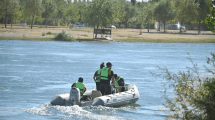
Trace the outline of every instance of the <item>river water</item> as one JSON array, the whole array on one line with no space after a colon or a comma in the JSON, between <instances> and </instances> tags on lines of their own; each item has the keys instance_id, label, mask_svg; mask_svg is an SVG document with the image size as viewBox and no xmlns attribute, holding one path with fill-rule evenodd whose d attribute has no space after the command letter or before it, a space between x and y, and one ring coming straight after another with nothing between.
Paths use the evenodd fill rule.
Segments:
<instances>
[{"instance_id":1,"label":"river water","mask_svg":"<svg viewBox=\"0 0 215 120\"><path fill-rule=\"evenodd\" d=\"M163 101L161 91L165 91L161 83L161 80L150 75L149 71L155 71L157 70L156 66L163 66L164 64L168 67L170 71L175 72L179 70L185 70L186 66L192 66L188 58L187 51L195 62L198 63L201 70L206 63L206 56L210 57L210 52L215 52L215 44L207 43L208 44L194 43L134 43L112 42L105 43L93 42L67 42L45 41L13 41L1 40L0 45L0 119L8 119L12 120L23 119L39 119L43 120L62 119L84 119L97 120L104 119L108 120L117 119L132 119L139 120L146 119L155 120L166 119L167 116L160 110L164 109L162 105ZM100 62L112 62L113 66L112 68L115 73L124 78L126 83L130 83L134 84L138 87L140 94L139 100L134 104L123 107L117 108L99 106L95 107L82 107L74 106L70 107L60 106L53 106L49 104L53 96L67 92L69 92L72 84L77 81L79 77L84 77L84 83L88 89L95 88L95 84L93 80L93 76L96 70L99 69Z\"/></svg>"}]
</instances>

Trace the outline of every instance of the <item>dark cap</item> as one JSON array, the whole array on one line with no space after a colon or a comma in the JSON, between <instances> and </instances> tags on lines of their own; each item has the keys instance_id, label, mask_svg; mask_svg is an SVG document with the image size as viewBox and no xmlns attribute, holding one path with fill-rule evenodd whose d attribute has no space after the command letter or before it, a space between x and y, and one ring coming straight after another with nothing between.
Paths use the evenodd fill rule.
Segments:
<instances>
[{"instance_id":1,"label":"dark cap","mask_svg":"<svg viewBox=\"0 0 215 120\"><path fill-rule=\"evenodd\" d=\"M113 66L109 61L108 63L107 61L106 66L109 67Z\"/></svg>"},{"instance_id":2,"label":"dark cap","mask_svg":"<svg viewBox=\"0 0 215 120\"><path fill-rule=\"evenodd\" d=\"M83 82L83 78L81 77L79 77L78 81L81 82Z\"/></svg>"}]
</instances>

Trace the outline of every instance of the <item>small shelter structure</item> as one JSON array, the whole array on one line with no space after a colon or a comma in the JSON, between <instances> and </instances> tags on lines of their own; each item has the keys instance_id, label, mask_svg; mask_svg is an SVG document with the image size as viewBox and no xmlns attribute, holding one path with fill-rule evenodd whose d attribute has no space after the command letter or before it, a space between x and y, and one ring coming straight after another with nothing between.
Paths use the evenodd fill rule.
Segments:
<instances>
[{"instance_id":1,"label":"small shelter structure","mask_svg":"<svg viewBox=\"0 0 215 120\"><path fill-rule=\"evenodd\" d=\"M101 38L98 38L98 37L95 39L105 39L109 40L111 37L111 29L94 29L94 34L98 34L96 35L101 34ZM109 34L110 37L108 37Z\"/></svg>"}]
</instances>

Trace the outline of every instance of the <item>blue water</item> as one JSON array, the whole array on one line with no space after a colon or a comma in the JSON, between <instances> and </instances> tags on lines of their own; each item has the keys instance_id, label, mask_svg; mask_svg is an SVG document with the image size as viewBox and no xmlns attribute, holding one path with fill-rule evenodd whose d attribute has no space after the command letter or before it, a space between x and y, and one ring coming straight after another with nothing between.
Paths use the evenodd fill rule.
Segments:
<instances>
[{"instance_id":1,"label":"blue water","mask_svg":"<svg viewBox=\"0 0 215 120\"><path fill-rule=\"evenodd\" d=\"M207 43L208 44L194 43L134 43L112 42L108 43L90 42L67 42L45 41L14 41L0 40L0 119L8 119L12 120L23 119L39 119L43 120L62 119L90 119L94 120L105 119L109 120L116 119L133 119L138 120L147 119L158 120L166 119L167 116L160 110L165 108L162 105L163 101L161 92L165 90L161 83L161 79L153 77L149 72L150 71L156 72L157 70L156 66L162 66L165 64L171 72L176 72L180 70L185 70L186 66L193 66L187 58L188 57L187 52L189 52L192 58L199 66L201 70L205 70L202 66L206 64L206 56L210 57L210 52L215 52L215 44ZM53 96L67 92L69 92L71 86L79 77L83 77L85 85L88 89L95 88L95 84L93 80L93 76L96 70L99 69L100 62L111 62L114 66L112 67L113 71L124 78L126 83L130 83L135 84L138 88L140 93L140 97L136 104L118 108L97 106L99 107L82 107L74 106L70 107L60 106L51 106L50 102Z\"/></svg>"}]
</instances>

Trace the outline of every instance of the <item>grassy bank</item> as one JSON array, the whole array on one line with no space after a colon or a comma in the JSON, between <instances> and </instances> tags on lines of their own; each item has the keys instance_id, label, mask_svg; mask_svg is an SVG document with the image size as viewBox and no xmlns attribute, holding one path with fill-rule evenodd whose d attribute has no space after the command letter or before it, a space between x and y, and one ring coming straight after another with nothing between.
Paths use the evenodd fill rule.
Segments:
<instances>
[{"instance_id":1,"label":"grassy bank","mask_svg":"<svg viewBox=\"0 0 215 120\"><path fill-rule=\"evenodd\" d=\"M196 39L186 38L170 39L171 38L165 39L143 39L145 38L141 39L139 37L139 39L137 38L135 39L118 39L114 41L121 42L142 42L157 43L215 43L215 39L211 39L213 38L209 39L210 38L206 39Z\"/></svg>"},{"instance_id":2,"label":"grassy bank","mask_svg":"<svg viewBox=\"0 0 215 120\"><path fill-rule=\"evenodd\" d=\"M162 43L215 43L215 34L209 31L202 31L200 35L198 35L198 31L189 31L180 34L178 30L169 30L165 33L162 31L157 31L151 28L149 34L147 29L141 29L142 33L140 36L140 30L138 29L120 29L116 28L118 29L112 29L112 35L107 37L112 37L113 41L120 42L141 42ZM89 41L94 42L96 41L105 42L105 40L93 40L93 28L83 28L79 27L70 29L71 28L64 27L60 27L48 26L48 28L46 28L39 26L35 27L32 29L29 28L29 26L19 26L14 25L13 27L4 28L0 28L0 40L42 40L47 41L54 40L55 35L60 33L64 30L67 35L68 33L68 36L73 37L78 41ZM99 38L102 35L98 35Z\"/></svg>"},{"instance_id":3,"label":"grassy bank","mask_svg":"<svg viewBox=\"0 0 215 120\"><path fill-rule=\"evenodd\" d=\"M0 40L33 40L46 41L51 41L55 39L53 38L44 38L36 37L38 38L24 37L6 37L0 36Z\"/></svg>"},{"instance_id":4,"label":"grassy bank","mask_svg":"<svg viewBox=\"0 0 215 120\"><path fill-rule=\"evenodd\" d=\"M215 43L215 40L213 39L173 39L175 40L171 39L117 39L113 41L116 42L139 42L156 43ZM54 38L41 38L37 37L39 38L22 37L4 37L0 36L0 40L31 40L48 41L54 41ZM107 40L102 40L86 39L82 38L81 40L80 38L75 41L82 42L111 42Z\"/></svg>"}]
</instances>

